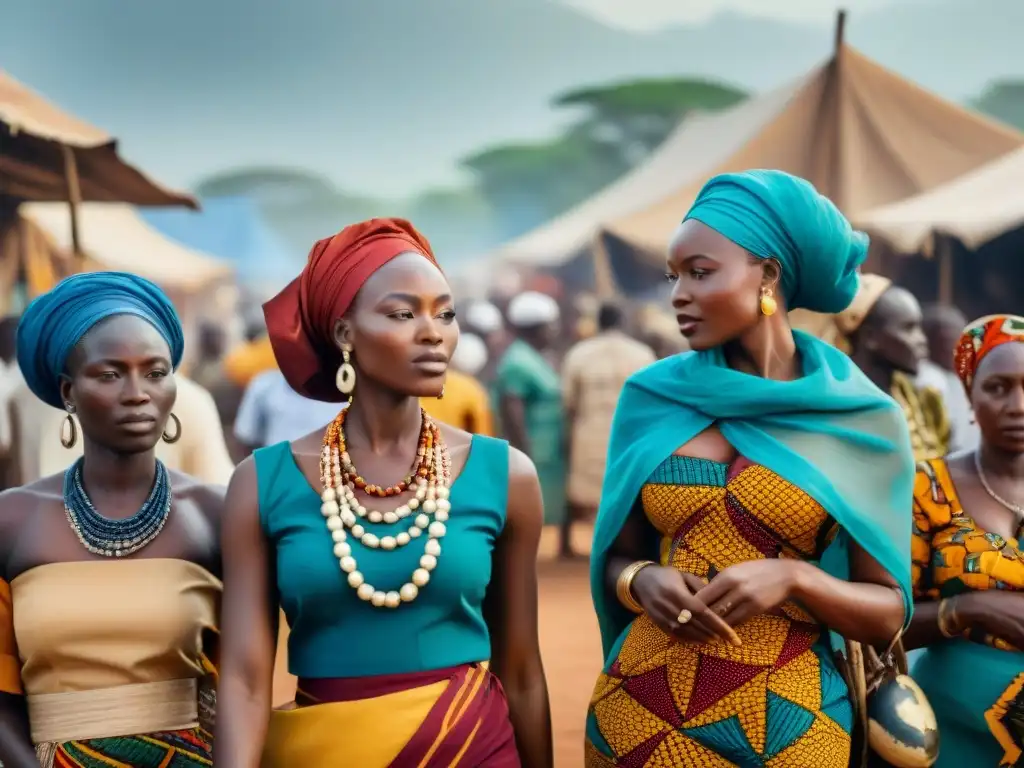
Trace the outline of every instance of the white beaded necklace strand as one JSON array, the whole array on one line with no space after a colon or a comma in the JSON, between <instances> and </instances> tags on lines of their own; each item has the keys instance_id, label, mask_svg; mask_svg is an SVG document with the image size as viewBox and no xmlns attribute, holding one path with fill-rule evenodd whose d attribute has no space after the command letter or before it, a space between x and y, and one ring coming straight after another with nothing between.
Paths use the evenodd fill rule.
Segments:
<instances>
[{"instance_id":1,"label":"white beaded necklace strand","mask_svg":"<svg viewBox=\"0 0 1024 768\"><path fill-rule=\"evenodd\" d=\"M325 441L321 459L323 490L321 510L334 543L334 552L349 584L360 598L375 607L396 608L403 602L411 603L418 597L420 589L427 584L441 554L440 541L447 532L446 524L450 510L450 463L446 448L437 429L428 478L419 480L412 486L414 497L393 511L383 513L368 510L356 499L354 486L343 482L340 452L336 441ZM359 568L345 529L365 547L372 549L396 550L427 532L424 552L409 581L396 591L381 590L368 583ZM409 516L419 509L410 527L394 536L378 536L365 530L363 520L393 524ZM435 429L431 422L425 422L425 428Z\"/></svg>"}]
</instances>

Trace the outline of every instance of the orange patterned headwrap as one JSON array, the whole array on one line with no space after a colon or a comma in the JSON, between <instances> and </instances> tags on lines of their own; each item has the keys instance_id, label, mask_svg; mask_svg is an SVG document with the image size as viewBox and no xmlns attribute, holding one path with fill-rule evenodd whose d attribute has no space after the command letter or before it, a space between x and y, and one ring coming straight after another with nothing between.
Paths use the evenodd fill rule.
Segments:
<instances>
[{"instance_id":1,"label":"orange patterned headwrap","mask_svg":"<svg viewBox=\"0 0 1024 768\"><path fill-rule=\"evenodd\" d=\"M350 308L359 290L372 274L389 261L404 253L418 253L439 267L427 239L409 222L396 218L375 218L345 228L333 237L323 239L314 244L305 267L298 277L263 306L269 335L280 370L295 391L309 398L327 402L340 402L346 398L335 387L336 370L341 362L341 354L333 342L334 325Z\"/></svg>"},{"instance_id":2,"label":"orange patterned headwrap","mask_svg":"<svg viewBox=\"0 0 1024 768\"><path fill-rule=\"evenodd\" d=\"M1024 318L1013 315L991 315L975 320L965 328L958 342L954 358L955 370L969 395L978 368L983 358L996 347L1009 342L1024 342Z\"/></svg>"}]
</instances>

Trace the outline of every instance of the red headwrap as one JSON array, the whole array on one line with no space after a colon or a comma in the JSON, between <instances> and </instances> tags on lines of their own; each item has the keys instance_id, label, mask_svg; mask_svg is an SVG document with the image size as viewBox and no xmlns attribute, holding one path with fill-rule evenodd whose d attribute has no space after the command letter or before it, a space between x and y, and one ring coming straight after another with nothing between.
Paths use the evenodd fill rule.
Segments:
<instances>
[{"instance_id":1,"label":"red headwrap","mask_svg":"<svg viewBox=\"0 0 1024 768\"><path fill-rule=\"evenodd\" d=\"M955 369L969 395L972 387L975 375L983 358L996 347L1009 342L1024 342L1024 318L1011 315L993 315L981 318L971 323L964 329L957 346L954 359Z\"/></svg>"},{"instance_id":2,"label":"red headwrap","mask_svg":"<svg viewBox=\"0 0 1024 768\"><path fill-rule=\"evenodd\" d=\"M333 237L320 240L311 249L307 264L298 277L277 295L263 305L269 336L279 368L292 388L306 397L327 402L340 402L346 398L335 387L336 371L341 362L341 354L333 340L334 325L347 311L366 280L384 264L403 253L416 252L438 265L429 243L409 221L395 218L375 218L345 228Z\"/></svg>"}]
</instances>

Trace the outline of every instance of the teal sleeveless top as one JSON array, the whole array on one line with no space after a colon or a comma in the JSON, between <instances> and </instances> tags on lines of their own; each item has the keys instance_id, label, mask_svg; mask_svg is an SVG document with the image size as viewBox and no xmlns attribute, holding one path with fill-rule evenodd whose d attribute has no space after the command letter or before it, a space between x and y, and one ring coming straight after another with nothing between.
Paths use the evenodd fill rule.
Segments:
<instances>
[{"instance_id":1,"label":"teal sleeveless top","mask_svg":"<svg viewBox=\"0 0 1024 768\"><path fill-rule=\"evenodd\" d=\"M301 678L356 677L417 672L488 660L491 650L488 628L483 618L482 604L490 582L493 549L505 525L509 480L509 447L505 441L474 435L464 467L451 486L451 510L437 567L415 601L394 609L376 608L357 597L333 552L333 542L320 511L320 491L312 488L295 461L288 441L254 451L261 525L273 547L278 592L290 629L288 649L290 672ZM370 583L394 591L408 581L425 549L425 535L394 551L367 549L350 537L359 569ZM408 527L408 520L393 524L367 524L378 535L396 534Z\"/></svg>"}]
</instances>

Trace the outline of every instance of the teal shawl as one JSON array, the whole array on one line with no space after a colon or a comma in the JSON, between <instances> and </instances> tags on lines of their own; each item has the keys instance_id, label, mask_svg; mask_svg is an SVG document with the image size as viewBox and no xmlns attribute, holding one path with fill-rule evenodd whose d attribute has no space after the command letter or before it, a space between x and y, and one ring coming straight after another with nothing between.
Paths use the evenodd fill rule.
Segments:
<instances>
[{"instance_id":1,"label":"teal shawl","mask_svg":"<svg viewBox=\"0 0 1024 768\"><path fill-rule=\"evenodd\" d=\"M643 485L661 462L714 423L739 454L771 470L815 499L842 528L820 563L822 568L838 578L849 579L848 547L851 539L869 553L898 581L904 597L907 624L912 612L910 557L914 464L905 417L895 402L872 384L844 353L802 332L793 332L804 375L795 381L777 381L739 372L728 367L721 349L686 353L660 361L630 377L622 393L613 420L602 498L595 528L591 564L591 584L606 659L634 615L622 608L608 585L606 567L609 550L631 512ZM657 542L651 541L651 559L657 559Z\"/></svg>"}]
</instances>

